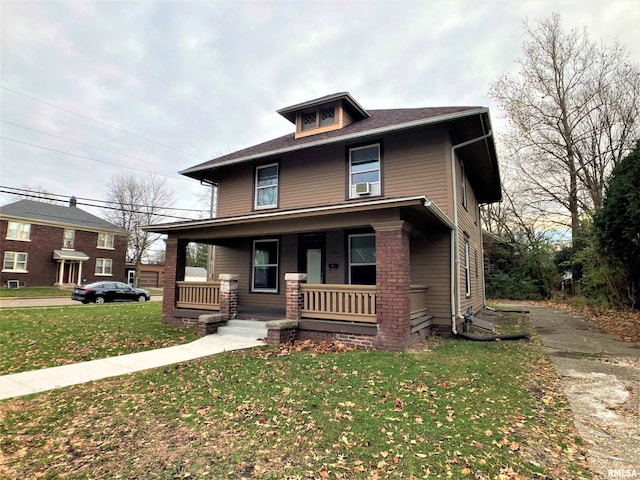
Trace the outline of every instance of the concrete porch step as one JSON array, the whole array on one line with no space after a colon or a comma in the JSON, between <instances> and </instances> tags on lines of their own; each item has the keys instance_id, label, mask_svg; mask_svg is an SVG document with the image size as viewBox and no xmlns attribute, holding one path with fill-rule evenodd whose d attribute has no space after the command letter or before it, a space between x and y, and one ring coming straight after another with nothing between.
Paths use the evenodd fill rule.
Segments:
<instances>
[{"instance_id":1,"label":"concrete porch step","mask_svg":"<svg viewBox=\"0 0 640 480\"><path fill-rule=\"evenodd\" d=\"M267 337L267 330L265 322L253 320L229 320L225 326L218 327L218 334L225 335L230 335L248 338L258 339Z\"/></svg>"}]
</instances>

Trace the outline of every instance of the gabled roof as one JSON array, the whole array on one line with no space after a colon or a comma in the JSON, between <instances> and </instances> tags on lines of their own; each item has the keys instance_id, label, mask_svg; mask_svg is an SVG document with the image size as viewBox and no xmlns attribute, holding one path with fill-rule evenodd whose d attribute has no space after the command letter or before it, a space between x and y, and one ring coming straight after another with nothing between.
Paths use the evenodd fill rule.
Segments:
<instances>
[{"instance_id":1,"label":"gabled roof","mask_svg":"<svg viewBox=\"0 0 640 480\"><path fill-rule=\"evenodd\" d=\"M296 139L293 133L219 157L179 172L191 178L201 179L206 176L205 172L219 167L248 161L292 151L357 138L361 138L371 135L378 135L386 132L424 125L450 121L474 115L484 114L489 111L484 107L468 106L444 107L373 110L368 110L369 117L352 123L340 129ZM319 101L326 102L326 97L312 101L316 105ZM299 105L285 109L298 109Z\"/></svg>"},{"instance_id":2,"label":"gabled roof","mask_svg":"<svg viewBox=\"0 0 640 480\"><path fill-rule=\"evenodd\" d=\"M57 225L74 227L80 229L95 231L106 231L124 235L124 231L116 226L79 208L75 207L62 206L35 201L25 199L0 207L0 217L4 219L27 220L37 223L53 224Z\"/></svg>"}]
</instances>

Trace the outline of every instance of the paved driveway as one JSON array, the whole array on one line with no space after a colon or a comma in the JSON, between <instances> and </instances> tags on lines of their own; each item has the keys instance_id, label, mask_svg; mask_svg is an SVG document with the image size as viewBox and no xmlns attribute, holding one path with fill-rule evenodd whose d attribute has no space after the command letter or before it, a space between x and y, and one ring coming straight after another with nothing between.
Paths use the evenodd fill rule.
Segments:
<instances>
[{"instance_id":1,"label":"paved driveway","mask_svg":"<svg viewBox=\"0 0 640 480\"><path fill-rule=\"evenodd\" d=\"M589 453L589 465L596 478L625 478L630 475L640 478L640 348L610 335L598 332L595 326L579 316L549 307L527 306L534 327L555 366L574 415L575 423Z\"/></svg>"},{"instance_id":2,"label":"paved driveway","mask_svg":"<svg viewBox=\"0 0 640 480\"><path fill-rule=\"evenodd\" d=\"M71 300L70 297L48 297L44 298L34 298L10 299L0 299L0 308L32 307L60 306L71 305L82 305L80 302ZM150 301L162 301L162 295L152 295Z\"/></svg>"}]
</instances>

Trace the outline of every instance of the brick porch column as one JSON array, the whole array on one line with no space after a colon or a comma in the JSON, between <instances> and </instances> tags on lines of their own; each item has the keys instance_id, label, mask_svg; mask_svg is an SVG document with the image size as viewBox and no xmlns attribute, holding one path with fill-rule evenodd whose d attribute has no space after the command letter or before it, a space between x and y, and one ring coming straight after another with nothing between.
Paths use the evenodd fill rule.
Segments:
<instances>
[{"instance_id":1,"label":"brick porch column","mask_svg":"<svg viewBox=\"0 0 640 480\"><path fill-rule=\"evenodd\" d=\"M173 324L174 313L178 292L177 282L184 280L184 275L186 256L186 250L187 242L176 238L169 238L165 239L166 245L164 275L163 300L162 319L164 324Z\"/></svg>"},{"instance_id":2,"label":"brick porch column","mask_svg":"<svg viewBox=\"0 0 640 480\"><path fill-rule=\"evenodd\" d=\"M303 298L300 285L307 282L308 275L304 273L285 273L286 291L286 320L300 320L303 303Z\"/></svg>"},{"instance_id":3,"label":"brick porch column","mask_svg":"<svg viewBox=\"0 0 640 480\"><path fill-rule=\"evenodd\" d=\"M403 220L373 224L376 236L376 308L378 327L376 346L383 349L394 350L403 350L408 346L410 339L410 318L411 306L410 283L410 226Z\"/></svg>"},{"instance_id":4,"label":"brick porch column","mask_svg":"<svg viewBox=\"0 0 640 480\"><path fill-rule=\"evenodd\" d=\"M234 319L237 317L238 309L238 284L239 274L219 274L220 286L220 313L228 315L230 319Z\"/></svg>"}]
</instances>

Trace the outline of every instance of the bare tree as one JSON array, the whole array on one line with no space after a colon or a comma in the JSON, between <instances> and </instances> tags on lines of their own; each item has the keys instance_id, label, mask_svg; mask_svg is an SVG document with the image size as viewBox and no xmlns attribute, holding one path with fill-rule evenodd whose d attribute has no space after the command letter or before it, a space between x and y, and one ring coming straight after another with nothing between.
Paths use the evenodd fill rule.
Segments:
<instances>
[{"instance_id":1,"label":"bare tree","mask_svg":"<svg viewBox=\"0 0 640 480\"><path fill-rule=\"evenodd\" d=\"M515 176L521 180L517 186L518 198L531 209L551 216L560 223L566 218L573 234L577 233L582 213L590 214L601 206L607 179L616 163L629 151L640 132L638 117L640 106L640 68L631 61L625 49L617 44L609 47L592 42L586 30L563 32L559 15L555 14L532 25L525 21L524 28L527 35L517 75L505 75L492 85L489 93L498 103L508 121L507 133L501 139L502 153Z\"/></svg>"},{"instance_id":2,"label":"bare tree","mask_svg":"<svg viewBox=\"0 0 640 480\"><path fill-rule=\"evenodd\" d=\"M151 246L159 239L161 235L142 230L143 227L162 220L166 214L166 210L175 203L175 197L165 179L159 179L151 173L146 178L138 178L131 174L123 174L112 177L108 185L107 199L117 204L116 209L108 212L107 219L111 222L127 231L128 239L127 261L134 263L136 268L135 282L136 286L139 278L139 267Z\"/></svg>"}]
</instances>

